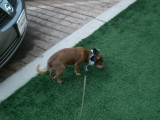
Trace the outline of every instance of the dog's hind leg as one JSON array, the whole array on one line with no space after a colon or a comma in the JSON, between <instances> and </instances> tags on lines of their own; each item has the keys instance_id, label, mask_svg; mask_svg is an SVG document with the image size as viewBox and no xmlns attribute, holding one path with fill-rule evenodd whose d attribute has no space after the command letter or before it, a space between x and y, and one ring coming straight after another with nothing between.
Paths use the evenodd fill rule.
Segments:
<instances>
[{"instance_id":1,"label":"dog's hind leg","mask_svg":"<svg viewBox=\"0 0 160 120\"><path fill-rule=\"evenodd\" d=\"M63 81L58 77L63 74L65 70L65 66L63 64L62 66L61 64L60 69L56 69L56 76L55 74L54 79L56 79L58 83L62 83Z\"/></svg>"},{"instance_id":2,"label":"dog's hind leg","mask_svg":"<svg viewBox=\"0 0 160 120\"><path fill-rule=\"evenodd\" d=\"M52 80L54 79L53 74L54 71L56 71L52 69L54 68L50 68L49 70L50 72L50 76Z\"/></svg>"}]
</instances>

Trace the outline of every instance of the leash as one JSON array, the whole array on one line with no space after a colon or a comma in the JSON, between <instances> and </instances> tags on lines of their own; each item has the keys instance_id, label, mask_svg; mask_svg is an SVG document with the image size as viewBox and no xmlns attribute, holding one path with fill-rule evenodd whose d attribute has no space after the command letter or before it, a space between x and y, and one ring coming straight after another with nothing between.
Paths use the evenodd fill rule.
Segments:
<instances>
[{"instance_id":1,"label":"leash","mask_svg":"<svg viewBox=\"0 0 160 120\"><path fill-rule=\"evenodd\" d=\"M86 81L88 69L88 63L84 68L84 72L85 70L84 75L84 84L83 91L82 102L80 114L80 119L78 120L81 120L82 116L83 109L84 103L85 91L86 85Z\"/></svg>"}]
</instances>

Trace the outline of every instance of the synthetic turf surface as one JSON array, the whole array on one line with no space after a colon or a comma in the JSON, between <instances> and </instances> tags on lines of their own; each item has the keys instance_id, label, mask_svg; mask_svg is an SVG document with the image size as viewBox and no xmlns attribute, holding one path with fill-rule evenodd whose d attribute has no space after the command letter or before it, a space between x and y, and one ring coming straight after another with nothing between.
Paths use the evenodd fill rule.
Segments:
<instances>
[{"instance_id":1,"label":"synthetic turf surface","mask_svg":"<svg viewBox=\"0 0 160 120\"><path fill-rule=\"evenodd\" d=\"M160 120L160 6L160 0L138 0L138 1L103 26L93 34L78 44L77 46L82 46L88 49L92 49L93 47L101 49L101 53L104 58L105 70L100 70L95 67L89 67L89 70L87 78L86 94L85 99L83 116L83 120ZM75 120L79 118L81 103L83 85L83 70L84 64L80 68L80 72L82 75L78 77L74 75L74 66L67 66L65 73L60 77L64 82L61 86L55 81L51 80L48 72L44 75L39 75L34 78L26 85L16 92L16 93L0 104L0 120Z\"/></svg>"}]
</instances>

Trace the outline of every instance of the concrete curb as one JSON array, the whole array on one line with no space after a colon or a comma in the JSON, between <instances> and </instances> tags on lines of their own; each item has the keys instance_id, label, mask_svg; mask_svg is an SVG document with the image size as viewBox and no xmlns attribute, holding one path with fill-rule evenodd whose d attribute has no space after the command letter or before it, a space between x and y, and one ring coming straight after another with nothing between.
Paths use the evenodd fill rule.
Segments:
<instances>
[{"instance_id":1,"label":"concrete curb","mask_svg":"<svg viewBox=\"0 0 160 120\"><path fill-rule=\"evenodd\" d=\"M41 69L46 67L46 64L49 57L60 49L73 47L75 45L83 39L90 35L96 30L104 24L113 18L118 14L125 9L130 5L136 1L137 0L121 0L121 1L108 10L103 13L95 18L75 32L61 41L50 49L48 50L39 57L37 58L32 62L28 64L20 70L18 71L14 74L6 79L4 82L0 83L0 102L1 102L7 98L17 90L23 86L33 77L37 75L36 68L37 64L40 64Z\"/></svg>"}]
</instances>

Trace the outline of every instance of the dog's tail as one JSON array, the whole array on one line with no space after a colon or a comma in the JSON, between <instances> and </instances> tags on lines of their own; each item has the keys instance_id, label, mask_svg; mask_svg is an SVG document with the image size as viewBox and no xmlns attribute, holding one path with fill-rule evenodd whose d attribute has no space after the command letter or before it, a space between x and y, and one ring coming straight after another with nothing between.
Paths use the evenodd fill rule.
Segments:
<instances>
[{"instance_id":1,"label":"dog's tail","mask_svg":"<svg viewBox=\"0 0 160 120\"><path fill-rule=\"evenodd\" d=\"M46 70L44 70L44 71L39 69L39 66L41 65L37 65L36 69L38 73L43 74L47 72L49 70L47 66Z\"/></svg>"}]
</instances>

